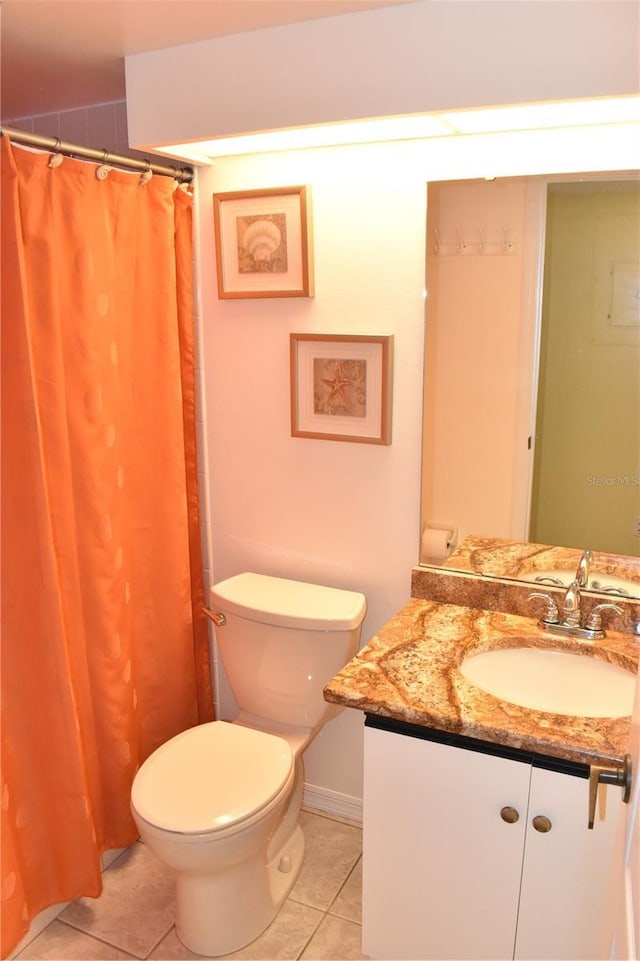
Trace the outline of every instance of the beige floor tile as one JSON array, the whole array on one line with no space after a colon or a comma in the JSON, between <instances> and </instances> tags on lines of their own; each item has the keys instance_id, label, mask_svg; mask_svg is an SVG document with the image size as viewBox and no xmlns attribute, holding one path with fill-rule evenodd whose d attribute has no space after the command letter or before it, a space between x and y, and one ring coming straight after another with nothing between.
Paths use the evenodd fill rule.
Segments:
<instances>
[{"instance_id":1,"label":"beige floor tile","mask_svg":"<svg viewBox=\"0 0 640 961\"><path fill-rule=\"evenodd\" d=\"M243 961L293 961L299 957L302 950L322 920L324 914L312 908L296 902L286 901L276 918L263 934L247 946L225 957L232 959L243 959ZM190 961L203 957L191 952L181 944L173 928L169 933L150 955L149 961Z\"/></svg>"},{"instance_id":2,"label":"beige floor tile","mask_svg":"<svg viewBox=\"0 0 640 961\"><path fill-rule=\"evenodd\" d=\"M92 937L55 919L51 924L26 947L17 957L20 961L130 961L132 955L104 942Z\"/></svg>"},{"instance_id":3,"label":"beige floor tile","mask_svg":"<svg viewBox=\"0 0 640 961\"><path fill-rule=\"evenodd\" d=\"M362 858L360 858L348 878L335 900L329 909L329 913L360 924L362 913Z\"/></svg>"},{"instance_id":4,"label":"beige floor tile","mask_svg":"<svg viewBox=\"0 0 640 961\"><path fill-rule=\"evenodd\" d=\"M173 924L175 903L173 878L166 869L142 843L137 842L111 865L103 877L103 892L98 899L83 898L74 902L62 912L60 918L68 924L118 947L140 958L145 958Z\"/></svg>"},{"instance_id":5,"label":"beige floor tile","mask_svg":"<svg viewBox=\"0 0 640 961\"><path fill-rule=\"evenodd\" d=\"M349 920L326 915L301 957L305 961L350 961L360 961L367 958L361 952L361 926Z\"/></svg>"},{"instance_id":6,"label":"beige floor tile","mask_svg":"<svg viewBox=\"0 0 640 961\"><path fill-rule=\"evenodd\" d=\"M301 872L290 894L291 899L325 911L331 904L361 853L362 847L362 832L359 828L303 811L300 820L305 835L306 849Z\"/></svg>"}]
</instances>

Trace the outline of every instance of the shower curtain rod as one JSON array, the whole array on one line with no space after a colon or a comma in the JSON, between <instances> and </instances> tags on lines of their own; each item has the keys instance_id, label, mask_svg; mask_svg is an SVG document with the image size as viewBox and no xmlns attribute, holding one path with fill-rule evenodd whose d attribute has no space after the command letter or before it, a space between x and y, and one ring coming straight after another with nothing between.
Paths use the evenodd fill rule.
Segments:
<instances>
[{"instance_id":1,"label":"shower curtain rod","mask_svg":"<svg viewBox=\"0 0 640 961\"><path fill-rule=\"evenodd\" d=\"M118 166L143 172L150 171L155 174L174 178L180 183L189 183L193 180L194 172L192 167L184 167L180 168L137 159L117 154L107 150L103 150L81 146L58 139L30 133L3 126L0 130L0 135L7 136L9 140L17 143L53 151L54 153L99 161L105 164L110 163Z\"/></svg>"}]
</instances>

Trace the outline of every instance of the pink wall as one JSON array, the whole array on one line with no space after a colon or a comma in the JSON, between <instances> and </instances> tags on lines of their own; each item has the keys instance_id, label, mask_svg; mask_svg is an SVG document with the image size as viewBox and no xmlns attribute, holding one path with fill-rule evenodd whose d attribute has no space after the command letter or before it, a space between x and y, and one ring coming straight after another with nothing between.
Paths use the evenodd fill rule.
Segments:
<instances>
[{"instance_id":1,"label":"pink wall","mask_svg":"<svg viewBox=\"0 0 640 961\"><path fill-rule=\"evenodd\" d=\"M455 523L460 539L471 533L503 537L513 537L512 522L517 463L513 453L516 444L526 445L527 436L517 437L519 359L523 332L518 320L522 312L525 254L526 179L498 179L429 185L427 268L427 320L425 380L425 419L422 498L423 521L439 524Z\"/></svg>"}]
</instances>

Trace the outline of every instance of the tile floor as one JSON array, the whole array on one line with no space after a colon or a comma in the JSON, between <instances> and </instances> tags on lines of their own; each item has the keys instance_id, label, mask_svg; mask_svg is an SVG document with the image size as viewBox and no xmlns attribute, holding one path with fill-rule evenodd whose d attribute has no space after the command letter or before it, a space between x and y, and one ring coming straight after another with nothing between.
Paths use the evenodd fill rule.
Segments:
<instances>
[{"instance_id":1,"label":"tile floor","mask_svg":"<svg viewBox=\"0 0 640 961\"><path fill-rule=\"evenodd\" d=\"M105 872L103 892L99 899L81 899L71 904L16 956L17 961L120 961L135 959L154 961L173 961L200 958L179 943L173 924L174 899L172 878L142 843L138 842L124 852ZM360 826L305 809L300 817L306 840L305 858L301 872L286 902L270 926L259 938L243 949L225 957L258 961L324 961L357 961L366 957L361 952L361 866L362 832Z\"/></svg>"}]
</instances>

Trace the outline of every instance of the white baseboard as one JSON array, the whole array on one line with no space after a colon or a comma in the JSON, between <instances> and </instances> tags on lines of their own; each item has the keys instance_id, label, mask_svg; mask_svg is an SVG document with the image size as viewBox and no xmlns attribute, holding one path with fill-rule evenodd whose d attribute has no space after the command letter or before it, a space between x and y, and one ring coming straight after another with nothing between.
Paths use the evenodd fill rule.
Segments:
<instances>
[{"instance_id":1,"label":"white baseboard","mask_svg":"<svg viewBox=\"0 0 640 961\"><path fill-rule=\"evenodd\" d=\"M303 806L362 824L363 818L363 803L361 798L355 797L304 782Z\"/></svg>"}]
</instances>

